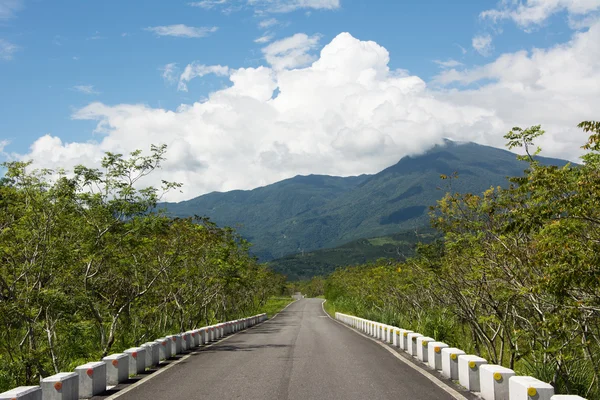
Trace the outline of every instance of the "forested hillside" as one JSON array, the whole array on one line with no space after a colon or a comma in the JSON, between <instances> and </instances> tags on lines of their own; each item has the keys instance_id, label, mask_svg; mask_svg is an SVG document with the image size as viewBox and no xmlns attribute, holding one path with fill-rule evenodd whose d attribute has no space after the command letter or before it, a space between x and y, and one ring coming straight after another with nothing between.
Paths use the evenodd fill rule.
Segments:
<instances>
[{"instance_id":1,"label":"forested hillside","mask_svg":"<svg viewBox=\"0 0 600 400\"><path fill-rule=\"evenodd\" d=\"M27 163L15 162L4 164L7 170L0 186L0 392L16 386L39 383L39 379L61 371L68 371L81 364L167 334L256 313L271 295L280 293L285 280L259 264L248 254L248 244L231 229L218 227L207 219L171 219L159 213L149 213L162 191L177 187L175 183L165 183L163 188L134 189L137 181L159 167L166 147L153 147L152 156L144 157L137 151L127 158L108 152L100 170L79 166L70 177L59 171L29 171Z\"/></svg>"},{"instance_id":2,"label":"forested hillside","mask_svg":"<svg viewBox=\"0 0 600 400\"><path fill-rule=\"evenodd\" d=\"M509 148L520 147L527 154L521 158L530 164L526 176L513 178L511 187L490 189L482 193L464 194L449 191L437 204L430 222L445 236L430 245L421 245L416 256L404 262L387 262L337 269L324 284L329 308L416 331L483 357L491 363L507 366L524 375L532 375L555 386L557 393L577 394L590 399L600 399L600 210L597 205L600 194L600 122L585 122L579 126L591 134L581 166L546 166L535 160L534 140L543 133L538 126L523 130L515 127L507 136Z\"/></svg>"},{"instance_id":3,"label":"forested hillside","mask_svg":"<svg viewBox=\"0 0 600 400\"><path fill-rule=\"evenodd\" d=\"M447 141L422 155L402 158L398 163L376 174L345 178L325 176L299 176L254 190L207 194L185 202L164 204L172 215L183 217L195 215L208 216L220 226L234 226L242 236L253 244L251 251L263 262L293 254L340 246L355 240L395 234L405 230L420 229L428 224L428 207L441 198L450 187L439 179L441 174L450 175L457 173L461 178L452 182L452 191L479 193L493 186L507 186L507 177L522 175L528 163L516 159L512 152L476 144ZM546 165L564 165L566 161L540 158L540 162Z\"/></svg>"},{"instance_id":4,"label":"forested hillside","mask_svg":"<svg viewBox=\"0 0 600 400\"><path fill-rule=\"evenodd\" d=\"M378 260L382 258L392 260L403 261L410 257L414 256L418 243L428 243L440 236L438 232L430 227L426 226L419 229L403 231L392 235L370 238L359 239L337 247L293 254L267 263L273 270L286 276L289 281L308 280L316 276L327 276L339 267L351 265L358 265Z\"/></svg>"}]
</instances>

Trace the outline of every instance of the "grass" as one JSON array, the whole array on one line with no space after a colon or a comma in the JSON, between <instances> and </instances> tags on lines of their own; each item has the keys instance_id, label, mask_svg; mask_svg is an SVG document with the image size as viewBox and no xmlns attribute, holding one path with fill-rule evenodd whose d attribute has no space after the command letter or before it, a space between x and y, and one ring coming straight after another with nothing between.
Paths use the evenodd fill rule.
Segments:
<instances>
[{"instance_id":1,"label":"grass","mask_svg":"<svg viewBox=\"0 0 600 400\"><path fill-rule=\"evenodd\" d=\"M272 297L267 300L267 302L259 309L259 313L267 313L268 318L272 318L276 314L295 300L290 297Z\"/></svg>"},{"instance_id":2,"label":"grass","mask_svg":"<svg viewBox=\"0 0 600 400\"><path fill-rule=\"evenodd\" d=\"M330 301L326 301L323 305L324 310L333 318L335 318L335 314L336 310L335 304L334 304Z\"/></svg>"}]
</instances>

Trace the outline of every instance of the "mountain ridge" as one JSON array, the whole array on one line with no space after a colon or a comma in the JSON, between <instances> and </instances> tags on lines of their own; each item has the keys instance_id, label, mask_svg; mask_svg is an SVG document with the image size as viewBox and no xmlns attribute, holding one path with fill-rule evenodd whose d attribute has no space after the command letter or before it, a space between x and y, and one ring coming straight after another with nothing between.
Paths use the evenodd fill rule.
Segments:
<instances>
[{"instance_id":1,"label":"mountain ridge","mask_svg":"<svg viewBox=\"0 0 600 400\"><path fill-rule=\"evenodd\" d=\"M300 175L251 190L238 190L227 192L214 192L179 203L162 203L169 213L175 216L205 215L221 226L231 226L253 244L253 252L263 262L299 252L336 247L357 239L389 235L408 229L419 228L428 224L427 209L447 192L440 185L449 183L440 180L440 175L458 173L458 179L452 181L452 191L480 193L492 186L507 186L507 177L522 175L528 164L517 159L515 154L505 150L470 142L458 143L446 140L443 145L437 145L421 155L403 157L395 164L377 173L346 177L323 175ZM564 165L568 161L539 157L543 164Z\"/></svg>"}]
</instances>

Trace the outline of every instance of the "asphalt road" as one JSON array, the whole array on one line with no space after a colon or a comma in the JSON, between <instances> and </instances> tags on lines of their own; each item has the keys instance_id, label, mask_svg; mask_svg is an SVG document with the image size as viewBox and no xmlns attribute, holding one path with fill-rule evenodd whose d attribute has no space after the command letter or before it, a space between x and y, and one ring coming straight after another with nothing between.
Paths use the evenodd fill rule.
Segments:
<instances>
[{"instance_id":1,"label":"asphalt road","mask_svg":"<svg viewBox=\"0 0 600 400\"><path fill-rule=\"evenodd\" d=\"M292 304L275 318L249 330L237 334L213 346L193 353L186 359L118 397L119 400L147 399L171 400L208 399L282 400L341 399L347 400L386 399L429 400L454 398L418 372L399 360L383 347L330 319L323 313L320 299L303 299Z\"/></svg>"}]
</instances>

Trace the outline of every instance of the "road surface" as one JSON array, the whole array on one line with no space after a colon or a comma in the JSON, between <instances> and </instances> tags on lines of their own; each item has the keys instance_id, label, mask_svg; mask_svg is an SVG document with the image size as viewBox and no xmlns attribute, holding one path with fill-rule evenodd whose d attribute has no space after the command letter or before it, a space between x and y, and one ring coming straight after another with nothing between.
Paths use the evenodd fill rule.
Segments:
<instances>
[{"instance_id":1,"label":"road surface","mask_svg":"<svg viewBox=\"0 0 600 400\"><path fill-rule=\"evenodd\" d=\"M414 369L398 359L382 346L327 317L322 310L321 299L303 299L292 304L275 318L249 330L241 332L211 347L192 353L190 357L161 372L142 384L118 395L119 400L149 399L170 400L208 399L285 400L340 399L348 400L385 399L429 400L454 398Z\"/></svg>"}]
</instances>

